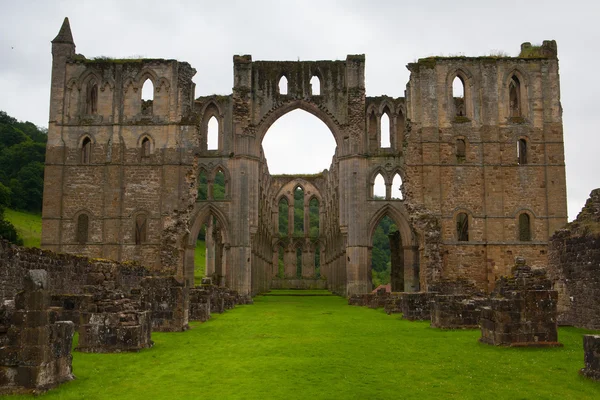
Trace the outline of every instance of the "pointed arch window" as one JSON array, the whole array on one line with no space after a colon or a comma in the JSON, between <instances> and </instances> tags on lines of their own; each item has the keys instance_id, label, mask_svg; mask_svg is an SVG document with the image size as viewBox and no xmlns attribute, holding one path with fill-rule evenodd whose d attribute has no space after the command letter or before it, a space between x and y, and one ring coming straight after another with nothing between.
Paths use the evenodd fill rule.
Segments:
<instances>
[{"instance_id":1,"label":"pointed arch window","mask_svg":"<svg viewBox=\"0 0 600 400\"><path fill-rule=\"evenodd\" d=\"M304 191L301 186L297 186L294 191L294 234L299 235L304 235Z\"/></svg>"},{"instance_id":2,"label":"pointed arch window","mask_svg":"<svg viewBox=\"0 0 600 400\"><path fill-rule=\"evenodd\" d=\"M140 214L136 216L135 223L135 227L134 236L136 245L139 245L147 241L147 219L144 214Z\"/></svg>"},{"instance_id":3,"label":"pointed arch window","mask_svg":"<svg viewBox=\"0 0 600 400\"><path fill-rule=\"evenodd\" d=\"M151 143L148 137L146 137L142 140L141 145L141 156L142 158L146 158L150 157L151 153Z\"/></svg>"},{"instance_id":4,"label":"pointed arch window","mask_svg":"<svg viewBox=\"0 0 600 400\"><path fill-rule=\"evenodd\" d=\"M372 194L374 199L385 199L386 195L386 190L385 181L381 173L378 173L375 178L373 184Z\"/></svg>"},{"instance_id":5,"label":"pointed arch window","mask_svg":"<svg viewBox=\"0 0 600 400\"><path fill-rule=\"evenodd\" d=\"M80 160L82 164L90 164L91 162L92 143L90 138L89 137L85 137L82 142L81 152L80 156Z\"/></svg>"},{"instance_id":6,"label":"pointed arch window","mask_svg":"<svg viewBox=\"0 0 600 400\"><path fill-rule=\"evenodd\" d=\"M97 114L98 96L98 86L94 80L89 82L89 88L87 98L87 105L86 114L93 115Z\"/></svg>"},{"instance_id":7,"label":"pointed arch window","mask_svg":"<svg viewBox=\"0 0 600 400\"><path fill-rule=\"evenodd\" d=\"M455 116L462 117L466 117L465 92L465 84L463 78L458 75L454 79L452 85L452 96L454 104Z\"/></svg>"},{"instance_id":8,"label":"pointed arch window","mask_svg":"<svg viewBox=\"0 0 600 400\"><path fill-rule=\"evenodd\" d=\"M383 112L381 116L380 123L381 130L380 131L380 148L387 148L391 147L391 132L390 113L388 108L386 107Z\"/></svg>"},{"instance_id":9,"label":"pointed arch window","mask_svg":"<svg viewBox=\"0 0 600 400\"><path fill-rule=\"evenodd\" d=\"M278 84L279 92L280 95L287 95L288 93L288 80L286 76L284 75L282 75L280 79Z\"/></svg>"},{"instance_id":10,"label":"pointed arch window","mask_svg":"<svg viewBox=\"0 0 600 400\"><path fill-rule=\"evenodd\" d=\"M217 118L213 115L209 120L207 126L207 150L219 150L219 123Z\"/></svg>"},{"instance_id":11,"label":"pointed arch window","mask_svg":"<svg viewBox=\"0 0 600 400\"><path fill-rule=\"evenodd\" d=\"M403 199L402 188L402 181L401 177L399 173L396 173L393 179L392 184L391 197L392 199L401 200Z\"/></svg>"},{"instance_id":12,"label":"pointed arch window","mask_svg":"<svg viewBox=\"0 0 600 400\"><path fill-rule=\"evenodd\" d=\"M465 161L466 157L466 143L464 139L460 138L456 139L456 154L457 162L461 162Z\"/></svg>"},{"instance_id":13,"label":"pointed arch window","mask_svg":"<svg viewBox=\"0 0 600 400\"><path fill-rule=\"evenodd\" d=\"M208 182L207 175L206 171L202 170L201 170L198 177L198 189L197 200L200 201L204 201L208 199Z\"/></svg>"},{"instance_id":14,"label":"pointed arch window","mask_svg":"<svg viewBox=\"0 0 600 400\"><path fill-rule=\"evenodd\" d=\"M528 163L527 144L527 143L526 139L519 139L517 142L517 160L519 165L524 165Z\"/></svg>"},{"instance_id":15,"label":"pointed arch window","mask_svg":"<svg viewBox=\"0 0 600 400\"><path fill-rule=\"evenodd\" d=\"M288 217L289 213L288 211L289 205L287 199L283 196L279 201L278 207L279 211L278 222L279 234L282 236L288 236L288 222L289 224Z\"/></svg>"},{"instance_id":16,"label":"pointed arch window","mask_svg":"<svg viewBox=\"0 0 600 400\"><path fill-rule=\"evenodd\" d=\"M531 229L530 218L528 214L526 213L521 213L519 216L518 220L519 230L518 234L519 236L519 241L531 241Z\"/></svg>"},{"instance_id":17,"label":"pointed arch window","mask_svg":"<svg viewBox=\"0 0 600 400\"><path fill-rule=\"evenodd\" d=\"M215 176L212 187L213 199L216 200L224 200L226 197L226 188L225 175L222 169L218 169L215 174Z\"/></svg>"},{"instance_id":18,"label":"pointed arch window","mask_svg":"<svg viewBox=\"0 0 600 400\"><path fill-rule=\"evenodd\" d=\"M510 81L509 86L509 113L511 118L517 118L522 116L521 97L521 87L519 79L514 75L513 75Z\"/></svg>"},{"instance_id":19,"label":"pointed arch window","mask_svg":"<svg viewBox=\"0 0 600 400\"><path fill-rule=\"evenodd\" d=\"M321 82L318 76L314 75L311 79L310 81L311 89L311 93L314 97L315 96L321 95Z\"/></svg>"},{"instance_id":20,"label":"pointed arch window","mask_svg":"<svg viewBox=\"0 0 600 400\"><path fill-rule=\"evenodd\" d=\"M154 85L151 79L147 78L144 82L142 89L142 93L141 102L142 110L141 108L142 115L152 115L153 113L154 86Z\"/></svg>"},{"instance_id":21,"label":"pointed arch window","mask_svg":"<svg viewBox=\"0 0 600 400\"><path fill-rule=\"evenodd\" d=\"M319 206L319 201L313 197L309 203L309 237L315 238L319 236L319 219L320 215Z\"/></svg>"},{"instance_id":22,"label":"pointed arch window","mask_svg":"<svg viewBox=\"0 0 600 400\"><path fill-rule=\"evenodd\" d=\"M465 213L459 213L456 218L456 222L457 238L458 241L469 241L469 226L468 215Z\"/></svg>"},{"instance_id":23,"label":"pointed arch window","mask_svg":"<svg viewBox=\"0 0 600 400\"><path fill-rule=\"evenodd\" d=\"M89 218L87 214L80 214L77 219L76 232L76 239L77 243L82 244L86 244L88 241L89 222Z\"/></svg>"}]
</instances>

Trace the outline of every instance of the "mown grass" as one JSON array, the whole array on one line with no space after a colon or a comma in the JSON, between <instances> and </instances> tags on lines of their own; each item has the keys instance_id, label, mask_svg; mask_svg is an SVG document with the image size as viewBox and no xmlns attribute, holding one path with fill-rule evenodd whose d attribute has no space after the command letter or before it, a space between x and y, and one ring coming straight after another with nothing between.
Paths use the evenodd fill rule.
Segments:
<instances>
[{"instance_id":1,"label":"mown grass","mask_svg":"<svg viewBox=\"0 0 600 400\"><path fill-rule=\"evenodd\" d=\"M600 385L579 376L578 371L583 365L582 336L587 331L571 328L560 328L560 340L565 347L548 349L501 348L480 344L478 330L448 331L432 329L427 322L407 322L378 310L348 306L345 299L334 296L324 297L258 296L254 305L240 306L203 324L193 323L190 331L179 333L153 333L155 348L132 354L74 354L73 366L77 379L45 395L50 399L349 399L600 399Z\"/></svg>"},{"instance_id":2,"label":"mown grass","mask_svg":"<svg viewBox=\"0 0 600 400\"><path fill-rule=\"evenodd\" d=\"M5 209L5 219L12 223L17 230L18 235L22 238L26 247L40 247L41 239L41 215L39 214L17 211L9 209Z\"/></svg>"}]
</instances>

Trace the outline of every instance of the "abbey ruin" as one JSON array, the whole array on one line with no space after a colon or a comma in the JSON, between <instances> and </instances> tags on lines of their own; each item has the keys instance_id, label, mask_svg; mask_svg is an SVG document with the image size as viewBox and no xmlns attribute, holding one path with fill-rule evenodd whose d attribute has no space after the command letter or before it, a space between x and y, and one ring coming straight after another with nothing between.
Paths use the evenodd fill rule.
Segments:
<instances>
[{"instance_id":1,"label":"abbey ruin","mask_svg":"<svg viewBox=\"0 0 600 400\"><path fill-rule=\"evenodd\" d=\"M137 261L159 275L175 276L193 287L194 249L201 226L207 226L207 271L218 283L249 296L269 289L283 259L285 278L314 281L316 269L328 289L345 296L372 291L370 266L373 233L380 220L388 215L399 228L392 263L392 291L425 291L442 279L467 279L479 290L490 293L498 277L509 274L516 255L524 257L532 267L546 265L549 237L567 222L566 192L562 116L556 42L546 40L540 47L524 43L519 56L429 57L407 65L411 75L403 98L367 97L365 85L365 55L350 55L339 61L253 61L251 55L233 56L233 87L231 95L196 97L193 77L197 71L184 61L156 59L89 59L77 53L67 19L52 44L53 55L50 111L44 189L42 247L53 251L121 261ZM271 176L261 143L270 126L280 117L295 109L303 109L326 123L337 144L329 169L312 176ZM288 217L293 218L294 191L302 190L305 213L303 233L279 229L279 213L288 205ZM217 148L208 145L208 123L213 117L218 122ZM317 234L313 234L306 216L311 205L319 210ZM375 198L372 186L379 175L388 189L385 198ZM153 99L143 101L141 93L146 80L152 83ZM453 95L453 82L457 77L463 85L463 97ZM389 131L381 129L381 118L389 118ZM401 182L401 196L395 196L392 185ZM287 81L287 93L280 89L281 80ZM225 190L214 190L219 178Z\"/></svg>"}]
</instances>

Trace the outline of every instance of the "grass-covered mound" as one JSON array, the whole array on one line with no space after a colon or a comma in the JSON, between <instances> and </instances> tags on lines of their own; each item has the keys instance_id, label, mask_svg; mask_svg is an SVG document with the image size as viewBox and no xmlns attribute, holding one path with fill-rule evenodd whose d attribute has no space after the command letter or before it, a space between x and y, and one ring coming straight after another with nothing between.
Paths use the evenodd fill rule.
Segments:
<instances>
[{"instance_id":1,"label":"grass-covered mound","mask_svg":"<svg viewBox=\"0 0 600 400\"><path fill-rule=\"evenodd\" d=\"M155 348L132 354L74 354L73 368L77 379L49 393L48 398L73 399L373 399L381 398L408 399L525 399L600 399L600 385L579 376L577 371L583 366L582 335L587 331L561 327L559 339L565 347L548 349L498 348L478 343L479 330L447 331L432 329L427 322L407 322L378 310L348 306L345 299L333 296L263 296L255 298L255 305L240 306L203 324L192 324L192 330L181 333L153 333Z\"/></svg>"},{"instance_id":2,"label":"grass-covered mound","mask_svg":"<svg viewBox=\"0 0 600 400\"><path fill-rule=\"evenodd\" d=\"M5 209L4 214L5 219L13 224L15 227L19 236L23 239L23 245L26 247L40 247L41 237L41 215L34 213L11 210L12 209Z\"/></svg>"}]
</instances>

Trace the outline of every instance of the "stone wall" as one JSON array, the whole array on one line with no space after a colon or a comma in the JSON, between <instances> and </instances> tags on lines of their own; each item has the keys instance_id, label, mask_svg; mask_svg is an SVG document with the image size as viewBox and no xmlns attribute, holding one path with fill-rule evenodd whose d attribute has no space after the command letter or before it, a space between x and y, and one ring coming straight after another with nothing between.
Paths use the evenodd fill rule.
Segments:
<instances>
[{"instance_id":1,"label":"stone wall","mask_svg":"<svg viewBox=\"0 0 600 400\"><path fill-rule=\"evenodd\" d=\"M560 324L569 325L590 329L600 329L600 274L600 189L595 189L591 193L583 209L574 221L555 233L550 240L549 251L549 274L554 283L554 288L559 292L558 305L558 320Z\"/></svg>"},{"instance_id":2,"label":"stone wall","mask_svg":"<svg viewBox=\"0 0 600 400\"><path fill-rule=\"evenodd\" d=\"M50 309L50 293L46 271L42 270L32 270L25 273L22 291L16 294L13 307L5 303L0 312L0 394L15 393L39 393L73 379L71 348L75 325L69 321L57 321L57 314Z\"/></svg>"},{"instance_id":3,"label":"stone wall","mask_svg":"<svg viewBox=\"0 0 600 400\"><path fill-rule=\"evenodd\" d=\"M16 246L0 238L0 263L3 267L0 271L0 300L12 299L18 291L23 288L23 279L28 269L46 269L50 288L53 295L64 295L69 294L76 295L85 293L84 288L89 285L97 285L109 288L118 288L127 293L133 288L138 287L143 278L151 273L148 270L136 263L120 263L106 260L94 259L67 254L58 254L51 251Z\"/></svg>"},{"instance_id":4,"label":"stone wall","mask_svg":"<svg viewBox=\"0 0 600 400\"><path fill-rule=\"evenodd\" d=\"M585 376L593 379L600 382L600 335L583 335L584 361L585 367L579 371L580 373Z\"/></svg>"}]
</instances>

